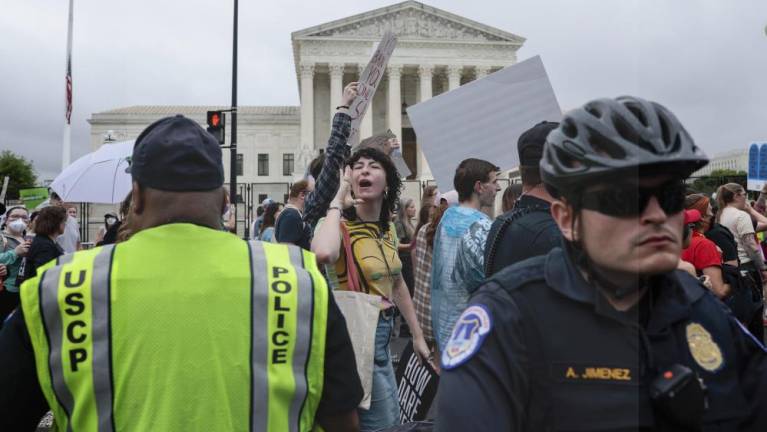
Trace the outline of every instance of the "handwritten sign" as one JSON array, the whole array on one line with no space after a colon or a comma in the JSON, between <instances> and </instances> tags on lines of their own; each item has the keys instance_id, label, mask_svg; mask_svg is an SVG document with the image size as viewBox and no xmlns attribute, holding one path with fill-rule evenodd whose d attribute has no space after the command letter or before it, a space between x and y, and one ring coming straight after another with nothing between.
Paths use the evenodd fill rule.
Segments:
<instances>
[{"instance_id":1,"label":"handwritten sign","mask_svg":"<svg viewBox=\"0 0 767 432\"><path fill-rule=\"evenodd\" d=\"M439 377L429 363L421 363L410 342L402 353L396 373L396 377L399 383L398 388L398 396L400 404L400 417L401 423L424 420L435 397L438 385Z\"/></svg>"},{"instance_id":2,"label":"handwritten sign","mask_svg":"<svg viewBox=\"0 0 767 432\"><path fill-rule=\"evenodd\" d=\"M349 110L352 118L351 131L348 141L349 146L355 147L360 142L360 124L371 102L379 84L385 73L386 67L397 42L396 36L390 31L385 33L382 39L369 62L363 71L358 82L357 96L351 105Z\"/></svg>"}]
</instances>

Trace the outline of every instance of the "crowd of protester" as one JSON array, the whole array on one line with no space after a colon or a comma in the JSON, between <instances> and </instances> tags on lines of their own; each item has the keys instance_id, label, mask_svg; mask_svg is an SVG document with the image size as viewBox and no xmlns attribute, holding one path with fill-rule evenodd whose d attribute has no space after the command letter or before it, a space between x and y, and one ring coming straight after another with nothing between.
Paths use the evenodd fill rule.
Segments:
<instances>
[{"instance_id":1,"label":"crowd of protester","mask_svg":"<svg viewBox=\"0 0 767 432\"><path fill-rule=\"evenodd\" d=\"M555 220L555 203L569 202L554 185L547 182L539 170L549 134L562 129L560 123L540 122L521 135L517 144L522 184L511 184L502 194L500 215L494 214L500 171L492 162L471 158L458 163L451 191L438 192L434 186L424 188L419 201L411 198L401 199L402 180L390 156L400 143L391 131L365 139L355 149L347 145L351 124L348 106L357 94L355 82L345 87L341 107L335 115L326 151L309 165L305 178L292 184L285 204L267 198L257 208L257 218L250 227L251 238L265 242L292 244L314 253L331 290L356 291L380 297L380 311L375 332L371 403L369 409L357 409L361 430L376 431L399 424L400 408L390 346L393 333L412 339L413 349L422 362L428 362L440 373L465 361L449 345L459 321L471 303L472 296L488 279L517 264L578 243L563 237L562 224ZM765 261L767 222L767 185L752 204L742 185L728 182L709 195L690 189L685 193L683 245L678 267L695 277L728 308L758 341L764 340L764 293L767 276ZM2 319L18 305L20 281L35 277L37 268L56 257L80 249L75 207L63 205L55 196L50 205L35 212L35 220L25 207L10 207L4 215L0 261ZM131 235L131 195L120 205L119 214L107 213L99 238L99 246L127 240ZM221 216L221 229L231 231L233 217L227 203ZM578 204L590 210L616 197L603 194L595 205L587 197Z\"/></svg>"}]
</instances>

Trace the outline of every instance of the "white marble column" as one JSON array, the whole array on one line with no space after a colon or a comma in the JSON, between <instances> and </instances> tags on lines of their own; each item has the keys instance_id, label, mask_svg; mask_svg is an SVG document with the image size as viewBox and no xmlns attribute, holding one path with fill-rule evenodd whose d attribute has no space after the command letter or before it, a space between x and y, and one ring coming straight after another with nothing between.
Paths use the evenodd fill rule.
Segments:
<instances>
[{"instance_id":1,"label":"white marble column","mask_svg":"<svg viewBox=\"0 0 767 432\"><path fill-rule=\"evenodd\" d=\"M426 101L432 97L432 80L434 69L433 65L422 65L418 67L418 72L420 84L420 102Z\"/></svg>"},{"instance_id":2,"label":"white marble column","mask_svg":"<svg viewBox=\"0 0 767 432\"><path fill-rule=\"evenodd\" d=\"M463 66L459 65L447 65L448 85L448 91L456 90L460 85L460 81L462 73Z\"/></svg>"},{"instance_id":3,"label":"white marble column","mask_svg":"<svg viewBox=\"0 0 767 432\"><path fill-rule=\"evenodd\" d=\"M314 109L313 111L314 97L313 81L314 75L314 64L300 64L300 88L301 92L300 123L301 127L300 144L297 167L296 172L304 172L300 169L305 169L306 159L311 156L315 146L314 139Z\"/></svg>"},{"instance_id":4,"label":"white marble column","mask_svg":"<svg viewBox=\"0 0 767 432\"><path fill-rule=\"evenodd\" d=\"M434 69L433 65L419 65L418 72L420 84L420 102L424 102L432 97L432 80ZM423 179L432 177L428 163L421 149L420 145L417 146L418 158L417 177Z\"/></svg>"},{"instance_id":5,"label":"white marble column","mask_svg":"<svg viewBox=\"0 0 767 432\"><path fill-rule=\"evenodd\" d=\"M373 116L374 100L370 100L369 104L366 110L365 114L361 120L360 127L360 142L366 138L370 137L373 133ZM358 64L358 80L359 80L367 64Z\"/></svg>"},{"instance_id":6,"label":"white marble column","mask_svg":"<svg viewBox=\"0 0 767 432\"><path fill-rule=\"evenodd\" d=\"M475 70L476 78L474 79L478 80L483 78L487 76L489 72L490 68L486 66L475 66Z\"/></svg>"},{"instance_id":7,"label":"white marble column","mask_svg":"<svg viewBox=\"0 0 767 432\"><path fill-rule=\"evenodd\" d=\"M343 87L343 80L344 64L335 64L331 63L329 66L330 88L330 107L331 127L332 125L332 119L336 112L336 107L341 105Z\"/></svg>"},{"instance_id":8,"label":"white marble column","mask_svg":"<svg viewBox=\"0 0 767 432\"><path fill-rule=\"evenodd\" d=\"M401 83L402 65L389 65L387 70L388 72L388 95L387 118L387 126L401 141L402 137L401 129L402 127L401 100Z\"/></svg>"}]
</instances>

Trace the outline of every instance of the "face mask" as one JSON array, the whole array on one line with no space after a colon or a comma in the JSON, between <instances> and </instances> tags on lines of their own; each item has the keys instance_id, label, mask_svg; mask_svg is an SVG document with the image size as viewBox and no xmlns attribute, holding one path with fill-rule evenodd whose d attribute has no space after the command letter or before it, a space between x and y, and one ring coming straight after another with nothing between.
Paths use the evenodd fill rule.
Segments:
<instances>
[{"instance_id":1,"label":"face mask","mask_svg":"<svg viewBox=\"0 0 767 432\"><path fill-rule=\"evenodd\" d=\"M113 225L117 222L117 219L113 218L107 218L105 222L106 226L109 227Z\"/></svg>"},{"instance_id":2,"label":"face mask","mask_svg":"<svg viewBox=\"0 0 767 432\"><path fill-rule=\"evenodd\" d=\"M26 223L22 220L18 219L8 223L8 226L11 231L17 233L22 233L27 227Z\"/></svg>"}]
</instances>

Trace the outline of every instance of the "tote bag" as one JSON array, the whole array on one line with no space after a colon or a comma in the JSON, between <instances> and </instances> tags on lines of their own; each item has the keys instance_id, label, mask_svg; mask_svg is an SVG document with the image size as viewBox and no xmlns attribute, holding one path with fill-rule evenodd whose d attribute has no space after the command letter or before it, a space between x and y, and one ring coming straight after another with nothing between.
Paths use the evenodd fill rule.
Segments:
<instances>
[{"instance_id":1,"label":"tote bag","mask_svg":"<svg viewBox=\"0 0 767 432\"><path fill-rule=\"evenodd\" d=\"M333 293L337 304L346 321L354 352L359 376L363 387L364 395L359 407L365 409L369 409L371 401L373 368L374 364L375 338L381 302L381 297L360 292L359 276L353 258L349 232L342 221L341 228L348 280L348 291L333 290Z\"/></svg>"}]
</instances>

